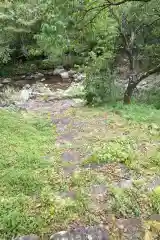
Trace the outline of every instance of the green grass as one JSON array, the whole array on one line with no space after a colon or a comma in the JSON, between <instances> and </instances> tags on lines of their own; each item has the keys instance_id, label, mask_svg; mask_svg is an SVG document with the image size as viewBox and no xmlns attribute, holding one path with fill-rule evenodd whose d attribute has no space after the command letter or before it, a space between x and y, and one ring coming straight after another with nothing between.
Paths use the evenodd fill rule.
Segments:
<instances>
[{"instance_id":1,"label":"green grass","mask_svg":"<svg viewBox=\"0 0 160 240\"><path fill-rule=\"evenodd\" d=\"M158 175L160 170L159 157L160 148L158 144L160 137L160 111L144 105L138 106L136 105L128 106L117 105L100 108L88 108L78 109L68 112L69 116L75 120L86 122L80 129L72 127L75 132L74 143L67 148L83 152L87 151L92 152L91 156L83 159L80 163L80 167L70 177L64 178L63 167L70 163L62 163L61 158L61 154L67 147L58 148L55 144L57 135L55 126L51 125L49 121L40 117L28 114L14 113L0 110L0 167L1 171L0 192L0 238L5 239L9 239L13 236L32 233L43 234L66 229L72 222L78 222L94 224L100 221L99 210L105 219L108 214L113 213L117 218L138 217L146 217L150 214L155 213L159 213L159 187L152 192L146 192L146 183L151 180L154 175ZM116 180L121 181L121 173L117 165L121 163L132 173L133 183L133 187L126 189L122 189L114 186ZM103 184L107 187L107 192L103 201L106 207L97 201L97 196L93 200L91 193L91 186ZM85 169L84 166L88 164L102 164L99 169ZM60 195L63 193L74 193L74 197L67 197L65 198Z\"/></svg>"},{"instance_id":2,"label":"green grass","mask_svg":"<svg viewBox=\"0 0 160 240\"><path fill-rule=\"evenodd\" d=\"M12 113L4 111L0 111L0 142L1 146L0 151L0 163L1 175L0 190L1 194L0 199L0 237L5 239L18 234L37 233L39 234L50 231L56 227L57 229L65 225L65 221L67 222L72 214L74 214L81 210L79 206L84 200L78 205L76 202L69 200L63 200L58 194L68 188L59 168L59 153L55 147L55 136L56 138L55 128L46 120L33 117L24 117L17 113ZM51 160L44 157L48 155L51 156Z\"/></svg>"},{"instance_id":3,"label":"green grass","mask_svg":"<svg viewBox=\"0 0 160 240\"><path fill-rule=\"evenodd\" d=\"M130 105L117 104L115 106L111 106L112 111L113 111L121 115L128 120L135 121L141 123L139 122L148 123L160 123L160 110L155 109L153 106L142 104L139 105L134 103Z\"/></svg>"}]
</instances>

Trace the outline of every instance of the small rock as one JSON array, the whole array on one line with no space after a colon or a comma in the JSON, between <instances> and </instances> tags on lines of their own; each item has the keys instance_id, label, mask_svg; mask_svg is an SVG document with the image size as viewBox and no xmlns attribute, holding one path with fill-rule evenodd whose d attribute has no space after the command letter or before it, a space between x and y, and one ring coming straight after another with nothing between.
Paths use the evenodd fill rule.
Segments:
<instances>
[{"instance_id":1,"label":"small rock","mask_svg":"<svg viewBox=\"0 0 160 240\"><path fill-rule=\"evenodd\" d=\"M69 77L73 77L76 73L76 71L72 70L70 70L68 71Z\"/></svg>"},{"instance_id":2,"label":"small rock","mask_svg":"<svg viewBox=\"0 0 160 240\"><path fill-rule=\"evenodd\" d=\"M76 76L74 80L77 82L82 81L86 78L86 74L84 74L78 73L80 74L76 74Z\"/></svg>"},{"instance_id":3,"label":"small rock","mask_svg":"<svg viewBox=\"0 0 160 240\"><path fill-rule=\"evenodd\" d=\"M64 68L57 68L53 71L53 75L59 75L64 72L65 72Z\"/></svg>"},{"instance_id":4,"label":"small rock","mask_svg":"<svg viewBox=\"0 0 160 240\"><path fill-rule=\"evenodd\" d=\"M37 73L34 75L34 79L38 79L36 80L43 78L44 76L45 75L41 73Z\"/></svg>"},{"instance_id":5,"label":"small rock","mask_svg":"<svg viewBox=\"0 0 160 240\"><path fill-rule=\"evenodd\" d=\"M32 234L30 235L26 235L14 238L11 239L13 240L40 240L40 238L36 235Z\"/></svg>"},{"instance_id":6,"label":"small rock","mask_svg":"<svg viewBox=\"0 0 160 240\"><path fill-rule=\"evenodd\" d=\"M74 99L74 102L73 107L82 107L86 105L86 101L83 99Z\"/></svg>"},{"instance_id":7,"label":"small rock","mask_svg":"<svg viewBox=\"0 0 160 240\"><path fill-rule=\"evenodd\" d=\"M60 75L62 78L62 79L66 80L64 79L69 79L69 73L67 72L64 72L60 73Z\"/></svg>"},{"instance_id":8,"label":"small rock","mask_svg":"<svg viewBox=\"0 0 160 240\"><path fill-rule=\"evenodd\" d=\"M43 82L47 79L43 78L39 81Z\"/></svg>"},{"instance_id":9,"label":"small rock","mask_svg":"<svg viewBox=\"0 0 160 240\"><path fill-rule=\"evenodd\" d=\"M36 75L29 75L25 77L25 80L31 80L35 78L34 76Z\"/></svg>"},{"instance_id":10,"label":"small rock","mask_svg":"<svg viewBox=\"0 0 160 240\"><path fill-rule=\"evenodd\" d=\"M32 92L30 88L30 85L28 84L26 85L25 85L21 92L20 97L20 101L23 102L23 103L28 101L31 95L31 91Z\"/></svg>"},{"instance_id":11,"label":"small rock","mask_svg":"<svg viewBox=\"0 0 160 240\"><path fill-rule=\"evenodd\" d=\"M54 75L54 71L49 71L48 70L47 75L50 76Z\"/></svg>"},{"instance_id":12,"label":"small rock","mask_svg":"<svg viewBox=\"0 0 160 240\"><path fill-rule=\"evenodd\" d=\"M1 84L0 82L0 88L4 87L3 86L2 82Z\"/></svg>"},{"instance_id":13,"label":"small rock","mask_svg":"<svg viewBox=\"0 0 160 240\"><path fill-rule=\"evenodd\" d=\"M2 83L9 83L13 80L10 78L6 78L2 80Z\"/></svg>"}]
</instances>

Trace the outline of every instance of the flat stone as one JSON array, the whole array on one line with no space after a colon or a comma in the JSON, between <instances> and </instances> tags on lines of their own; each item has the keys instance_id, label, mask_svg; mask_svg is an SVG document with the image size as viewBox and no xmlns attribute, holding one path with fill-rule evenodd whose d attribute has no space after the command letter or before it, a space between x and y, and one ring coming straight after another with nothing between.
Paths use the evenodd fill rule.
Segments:
<instances>
[{"instance_id":1,"label":"flat stone","mask_svg":"<svg viewBox=\"0 0 160 240\"><path fill-rule=\"evenodd\" d=\"M105 165L107 164L105 163L98 163L100 164L94 163L86 163L88 164L84 164L82 167L86 169L92 169L92 170L100 168L104 166Z\"/></svg>"},{"instance_id":2,"label":"flat stone","mask_svg":"<svg viewBox=\"0 0 160 240\"><path fill-rule=\"evenodd\" d=\"M74 200L76 197L76 193L72 191L67 191L69 192L64 192L60 193L60 196L63 198L70 198Z\"/></svg>"},{"instance_id":3,"label":"flat stone","mask_svg":"<svg viewBox=\"0 0 160 240\"><path fill-rule=\"evenodd\" d=\"M64 175L64 176L68 177L67 176L71 175L76 171L77 167L76 165L71 165L69 166L65 166L63 167Z\"/></svg>"},{"instance_id":4,"label":"flat stone","mask_svg":"<svg viewBox=\"0 0 160 240\"><path fill-rule=\"evenodd\" d=\"M78 152L71 150L69 151L67 151L62 154L62 158L64 161L73 162L79 162L80 158L80 154Z\"/></svg>"},{"instance_id":5,"label":"flat stone","mask_svg":"<svg viewBox=\"0 0 160 240\"><path fill-rule=\"evenodd\" d=\"M103 184L98 184L96 185L92 185L91 188L91 195L97 195L95 196L101 195L105 195L107 192L107 187Z\"/></svg>"},{"instance_id":6,"label":"flat stone","mask_svg":"<svg viewBox=\"0 0 160 240\"><path fill-rule=\"evenodd\" d=\"M56 124L60 124L58 123L66 125L70 123L70 119L68 118L59 118L57 119L53 119L52 122Z\"/></svg>"},{"instance_id":7,"label":"flat stone","mask_svg":"<svg viewBox=\"0 0 160 240\"><path fill-rule=\"evenodd\" d=\"M60 141L66 141L71 142L73 139L73 135L70 133L65 133L67 134L60 135L57 140Z\"/></svg>"},{"instance_id":8,"label":"flat stone","mask_svg":"<svg viewBox=\"0 0 160 240\"><path fill-rule=\"evenodd\" d=\"M64 231L56 233L51 236L50 240L59 240L57 239L66 240L85 240L109 240L109 235L107 231L103 228L97 227L98 226L92 227L93 226L89 227L84 227L68 231Z\"/></svg>"},{"instance_id":9,"label":"flat stone","mask_svg":"<svg viewBox=\"0 0 160 240\"><path fill-rule=\"evenodd\" d=\"M65 69L63 68L57 68L53 71L53 75L59 75L64 72L65 72Z\"/></svg>"},{"instance_id":10,"label":"flat stone","mask_svg":"<svg viewBox=\"0 0 160 240\"><path fill-rule=\"evenodd\" d=\"M158 214L155 214L151 215L148 219L148 220L153 221L155 221L160 222L160 215Z\"/></svg>"},{"instance_id":11,"label":"flat stone","mask_svg":"<svg viewBox=\"0 0 160 240\"><path fill-rule=\"evenodd\" d=\"M40 240L40 237L36 236L38 235L30 234L32 235L26 235L17 237L13 240Z\"/></svg>"},{"instance_id":12,"label":"flat stone","mask_svg":"<svg viewBox=\"0 0 160 240\"><path fill-rule=\"evenodd\" d=\"M125 189L131 188L133 184L133 183L132 179L125 179L127 180L122 180L116 184L118 187Z\"/></svg>"}]
</instances>

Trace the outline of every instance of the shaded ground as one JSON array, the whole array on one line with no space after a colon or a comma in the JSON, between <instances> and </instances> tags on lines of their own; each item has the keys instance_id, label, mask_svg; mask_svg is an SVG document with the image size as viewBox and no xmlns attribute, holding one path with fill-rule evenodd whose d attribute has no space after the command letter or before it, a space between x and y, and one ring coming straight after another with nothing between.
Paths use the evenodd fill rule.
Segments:
<instances>
[{"instance_id":1,"label":"shaded ground","mask_svg":"<svg viewBox=\"0 0 160 240\"><path fill-rule=\"evenodd\" d=\"M51 148L50 143L47 152L42 156L49 168L43 170L39 169L42 174L45 185L44 184L43 195L41 189L33 203L31 200L29 209L36 217L39 216L43 223L37 223L37 227L30 228L27 232L31 229L41 233L54 232L60 230L84 228L84 226L99 225L108 230L112 233L114 239L122 239L122 235L127 239L139 239L139 235L143 235L143 220L150 219L157 219L158 214L160 214L160 166L159 162L160 156L160 120L160 112L146 108L145 110L141 109L107 108L94 109L85 107L77 108L76 103L72 100L66 100L54 102L48 102L40 100L29 100L27 108L28 113L24 112L23 116L26 121L33 115L40 118L42 116L47 119L56 137ZM24 233L24 229L18 229L17 232Z\"/></svg>"}]
</instances>

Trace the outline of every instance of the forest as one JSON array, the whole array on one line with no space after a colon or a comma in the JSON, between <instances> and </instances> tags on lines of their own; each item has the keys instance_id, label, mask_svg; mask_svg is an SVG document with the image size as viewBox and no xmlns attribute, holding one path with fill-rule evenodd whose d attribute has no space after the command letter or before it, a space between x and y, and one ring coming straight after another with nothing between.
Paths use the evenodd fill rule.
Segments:
<instances>
[{"instance_id":1,"label":"forest","mask_svg":"<svg viewBox=\"0 0 160 240\"><path fill-rule=\"evenodd\" d=\"M50 0L18 1L2 1L0 5L0 22L1 26L0 45L0 52L1 76L6 75L10 70L9 66L13 65L18 62L34 61L39 63L40 67L51 67L59 65L63 65L70 68L78 68L87 73L86 90L86 97L88 102L103 102L113 100L118 90L113 86L114 79L120 78L120 65L124 70L126 79L128 79L128 84L125 88L123 99L126 104L130 103L133 94L139 83L151 75L159 73L160 66L159 59L159 49L160 38L159 40L160 19L159 0L133 0L115 1L105 0L93 1L85 0L81 1L75 0L62 1ZM153 95L153 99L149 102L159 106L159 92L154 83L154 78L152 78L153 84L153 89L150 89L149 94Z\"/></svg>"}]
</instances>

